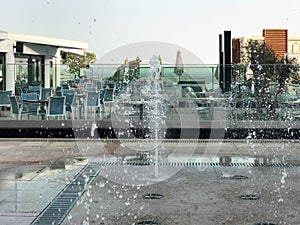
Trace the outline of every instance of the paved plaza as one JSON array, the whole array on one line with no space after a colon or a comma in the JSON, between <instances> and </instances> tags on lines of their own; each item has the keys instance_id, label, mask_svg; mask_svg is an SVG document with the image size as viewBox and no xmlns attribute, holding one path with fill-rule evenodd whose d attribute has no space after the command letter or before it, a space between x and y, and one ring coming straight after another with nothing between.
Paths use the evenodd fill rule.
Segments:
<instances>
[{"instance_id":1,"label":"paved plaza","mask_svg":"<svg viewBox=\"0 0 300 225\"><path fill-rule=\"evenodd\" d=\"M21 224L30 224L51 201L56 197L84 166L90 163L100 164L100 171L93 181L87 186L83 195L79 197L75 205L65 217L62 224L105 224L109 225L122 224L241 224L249 225L256 224L300 224L299 193L300 142L288 140L164 140L158 143L159 157L165 159L152 168L149 164L135 163L139 160L146 161L138 157L146 155L152 151L139 151L138 147L151 146L151 143L139 143L128 140L109 140L39 139L24 140L14 139L2 139L0 149L0 220L2 225ZM162 195L161 199L146 199L142 197L147 194Z\"/></svg>"}]
</instances>

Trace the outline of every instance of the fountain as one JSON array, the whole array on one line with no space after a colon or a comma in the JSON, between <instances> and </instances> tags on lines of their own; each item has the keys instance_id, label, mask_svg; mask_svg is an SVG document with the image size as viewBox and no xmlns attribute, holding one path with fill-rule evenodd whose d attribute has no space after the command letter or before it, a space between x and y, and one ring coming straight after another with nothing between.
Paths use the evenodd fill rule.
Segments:
<instances>
[{"instance_id":1,"label":"fountain","mask_svg":"<svg viewBox=\"0 0 300 225\"><path fill-rule=\"evenodd\" d=\"M188 161L192 155L197 145L197 142L191 142L187 147L183 142L177 141L168 146L163 143L167 136L168 126L173 126L185 128L190 126L191 122L199 127L199 120L198 113L187 108L177 108L174 103L178 97L178 93L181 93L176 85L166 86L169 81L161 78L161 66L159 58L153 54L149 61L149 73L147 78L141 78L138 80L131 80L122 91L115 99L115 109L111 114L107 132L117 138L107 140L100 137L98 130L103 126L94 120L73 120L74 134L77 141L77 145L83 156L87 158L89 162L104 163L112 163L114 166L102 168L100 175L115 182L127 185L143 186L153 184L167 179L178 172L183 166L168 168L161 165L174 160L180 153L180 160L184 161ZM200 130L197 130L191 134L188 134L190 138L198 138ZM180 139L184 139L186 134L184 128L180 134ZM127 68L126 74L130 73ZM181 153L184 148L184 154Z\"/></svg>"},{"instance_id":2,"label":"fountain","mask_svg":"<svg viewBox=\"0 0 300 225\"><path fill-rule=\"evenodd\" d=\"M162 161L167 160L168 157L162 144L162 142L166 135L167 129L166 113L170 95L168 97L163 87L163 83L160 76L161 72L161 65L158 57L154 55L149 59L149 76L146 80L132 81L127 88L116 100L116 110L112 118L112 123L116 134L118 138L122 142L119 149L117 150L117 154L123 165L127 165L126 173L135 177L135 181L128 177L129 184L145 185L158 182L170 176L158 166ZM177 90L174 88L168 91L174 96ZM142 165L137 171L136 165ZM125 139L130 139L129 142L122 141Z\"/></svg>"},{"instance_id":3,"label":"fountain","mask_svg":"<svg viewBox=\"0 0 300 225\"><path fill-rule=\"evenodd\" d=\"M160 182L169 178L178 172L184 165L179 164L175 167L165 167L166 164L176 162L188 162L198 144L197 141L191 141L187 146L183 140L190 139L197 140L200 135L201 129L200 117L197 103L192 99L185 99L188 103L188 107L183 107L178 103L184 96L184 90L172 80L168 80L165 76L161 76L166 70L162 71L161 59L154 55L149 60L149 70L148 74L141 77L130 77L129 65L125 63L123 80L126 84L120 93L115 97L114 108L108 120L105 121L73 120L73 127L74 135L77 141L77 145L82 154L89 162L106 163L113 165L109 167L103 167L100 173L100 175L114 182L129 185L141 186L154 184ZM224 116L224 112L216 109L211 115L214 123L208 124L214 129L209 134L213 139L220 136L223 131L214 128L219 126L218 123ZM212 148L214 153L220 147L208 142L207 147L203 152L209 152ZM172 144L164 144L169 142L173 131L176 130L176 140L171 140ZM101 134L105 133L105 139Z\"/></svg>"},{"instance_id":4,"label":"fountain","mask_svg":"<svg viewBox=\"0 0 300 225\"><path fill-rule=\"evenodd\" d=\"M155 143L158 143L159 139L159 132L161 125L165 125L165 121L163 120L165 111L163 108L161 96L161 85L160 87L159 82L161 71L161 67L159 59L155 56L153 54L153 56L150 60L150 74L154 76L154 93L153 110L150 111L153 112L154 128L154 139ZM155 148L155 153L154 157L155 161L155 177L158 177L158 147Z\"/></svg>"}]
</instances>

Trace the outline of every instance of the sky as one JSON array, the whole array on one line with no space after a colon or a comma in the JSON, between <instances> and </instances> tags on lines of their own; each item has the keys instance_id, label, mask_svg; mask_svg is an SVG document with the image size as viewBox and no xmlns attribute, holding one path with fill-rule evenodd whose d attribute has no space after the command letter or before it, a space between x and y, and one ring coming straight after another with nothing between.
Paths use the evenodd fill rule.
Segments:
<instances>
[{"instance_id":1,"label":"sky","mask_svg":"<svg viewBox=\"0 0 300 225\"><path fill-rule=\"evenodd\" d=\"M25 0L0 0L0 31L30 34L88 42L90 51L94 52L100 58L123 46L141 42L163 42L182 47L198 57L204 64L218 64L218 48L219 34L223 34L225 30L231 30L232 37L255 36L262 36L262 29L273 28L281 28L288 29L289 36L300 36L300 7L297 0L254 0L250 1L240 0L211 0L207 1L197 0Z\"/></svg>"}]
</instances>

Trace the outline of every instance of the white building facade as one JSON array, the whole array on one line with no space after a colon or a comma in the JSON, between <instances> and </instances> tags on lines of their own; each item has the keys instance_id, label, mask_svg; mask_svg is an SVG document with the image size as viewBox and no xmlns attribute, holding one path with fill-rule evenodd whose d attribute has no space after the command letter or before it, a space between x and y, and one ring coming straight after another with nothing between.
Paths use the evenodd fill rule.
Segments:
<instances>
[{"instance_id":1,"label":"white building facade","mask_svg":"<svg viewBox=\"0 0 300 225\"><path fill-rule=\"evenodd\" d=\"M18 85L25 87L29 85L40 85L43 87L53 87L60 86L61 73L61 60L64 52L68 52L78 54L83 54L88 48L88 43L84 42L46 37L0 31L0 90L11 90L15 93L15 87Z\"/></svg>"}]
</instances>

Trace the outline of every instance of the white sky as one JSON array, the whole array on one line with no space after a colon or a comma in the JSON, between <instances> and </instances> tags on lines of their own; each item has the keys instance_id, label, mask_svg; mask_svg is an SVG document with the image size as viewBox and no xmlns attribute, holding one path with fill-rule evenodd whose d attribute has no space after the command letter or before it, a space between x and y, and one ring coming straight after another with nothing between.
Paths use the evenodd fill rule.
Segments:
<instances>
[{"instance_id":1,"label":"white sky","mask_svg":"<svg viewBox=\"0 0 300 225\"><path fill-rule=\"evenodd\" d=\"M155 41L171 43L183 47L198 56L202 62L209 64L218 63L218 35L227 30L232 30L232 37L253 36L262 35L263 28L284 28L289 29L289 36L300 36L300 7L297 0L254 0L250 1L240 0L210 0L206 1L198 0L8 0L0 0L0 30L4 31L54 37L89 42L90 50L96 53L99 58L115 49L131 43L147 41Z\"/></svg>"}]
</instances>

